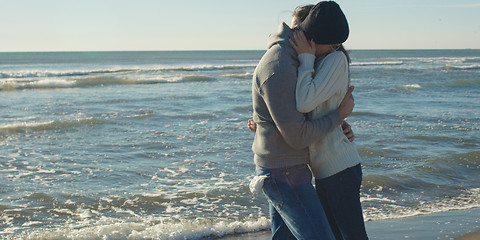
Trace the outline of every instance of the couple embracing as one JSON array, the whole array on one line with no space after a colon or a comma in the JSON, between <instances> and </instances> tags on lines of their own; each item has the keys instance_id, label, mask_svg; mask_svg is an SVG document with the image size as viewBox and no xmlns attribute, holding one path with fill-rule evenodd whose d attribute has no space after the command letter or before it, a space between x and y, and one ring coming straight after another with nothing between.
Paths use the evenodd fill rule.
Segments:
<instances>
[{"instance_id":1,"label":"couple embracing","mask_svg":"<svg viewBox=\"0 0 480 240\"><path fill-rule=\"evenodd\" d=\"M254 111L250 129L256 132L253 147L256 175L250 186L253 191L262 189L268 200L271 221L272 239L368 239L365 229L359 194L362 177L361 161L353 141L353 133L344 119L350 115L354 107L354 101L352 95L353 87L349 87L349 56L341 44L347 40L349 33L348 21L338 4L333 1L322 1L315 5L309 5L297 8L292 18L292 29L283 23L277 33L270 36L268 50L260 61L254 73L252 85L253 107ZM312 172L315 179L315 188L312 184Z\"/></svg>"}]
</instances>

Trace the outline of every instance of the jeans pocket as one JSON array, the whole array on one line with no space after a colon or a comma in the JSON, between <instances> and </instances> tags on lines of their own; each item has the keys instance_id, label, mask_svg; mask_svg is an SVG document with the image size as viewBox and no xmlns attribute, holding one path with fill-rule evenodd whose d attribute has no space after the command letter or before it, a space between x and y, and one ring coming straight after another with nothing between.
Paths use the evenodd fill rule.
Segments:
<instances>
[{"instance_id":1,"label":"jeans pocket","mask_svg":"<svg viewBox=\"0 0 480 240\"><path fill-rule=\"evenodd\" d=\"M284 203L276 180L271 176L270 176L264 181L263 190L264 194L266 195L269 201L277 210L277 211L281 210Z\"/></svg>"}]
</instances>

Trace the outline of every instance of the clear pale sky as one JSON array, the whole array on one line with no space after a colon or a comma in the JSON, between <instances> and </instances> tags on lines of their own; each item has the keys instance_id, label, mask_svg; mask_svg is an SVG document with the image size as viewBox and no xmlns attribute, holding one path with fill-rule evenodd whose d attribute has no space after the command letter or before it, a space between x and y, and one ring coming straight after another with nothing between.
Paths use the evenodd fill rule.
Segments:
<instances>
[{"instance_id":1,"label":"clear pale sky","mask_svg":"<svg viewBox=\"0 0 480 240\"><path fill-rule=\"evenodd\" d=\"M122 50L261 50L266 48L266 40L269 34L276 31L280 23L284 21L289 24L292 11L296 6L315 2L299 0L122 0L0 0L0 52L11 51L99 51ZM480 49L480 0L337 0L347 17L350 27L350 36L345 44L348 49L462 49L467 48Z\"/></svg>"}]
</instances>

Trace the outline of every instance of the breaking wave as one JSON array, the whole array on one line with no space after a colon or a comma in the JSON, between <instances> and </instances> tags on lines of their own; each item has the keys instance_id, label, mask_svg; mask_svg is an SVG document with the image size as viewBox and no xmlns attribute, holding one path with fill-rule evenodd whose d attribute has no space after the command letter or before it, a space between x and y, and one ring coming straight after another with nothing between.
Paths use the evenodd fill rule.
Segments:
<instances>
[{"instance_id":1,"label":"breaking wave","mask_svg":"<svg viewBox=\"0 0 480 240\"><path fill-rule=\"evenodd\" d=\"M249 64L242 65L203 65L162 67L129 68L127 69L104 69L82 70L77 70L55 71L44 70L12 71L0 72L0 79L8 79L12 78L16 79L27 78L38 78L65 77L88 76L92 75L113 74L118 74L133 73L137 74L148 73L163 72L174 71L172 72L180 71L184 71L188 72L195 71L203 71L226 70L231 70L249 68L253 68L257 65Z\"/></svg>"}]
</instances>

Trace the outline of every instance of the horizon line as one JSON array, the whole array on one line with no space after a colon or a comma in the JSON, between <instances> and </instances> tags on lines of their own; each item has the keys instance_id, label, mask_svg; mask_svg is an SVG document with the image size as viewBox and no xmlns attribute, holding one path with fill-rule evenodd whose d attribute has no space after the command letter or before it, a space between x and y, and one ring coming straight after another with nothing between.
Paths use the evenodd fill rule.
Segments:
<instances>
[{"instance_id":1,"label":"horizon line","mask_svg":"<svg viewBox=\"0 0 480 240\"><path fill-rule=\"evenodd\" d=\"M252 49L248 50L246 49L242 49L234 50L236 49L224 50L202 50L196 49L198 50L41 50L19 51L0 51L0 53L54 53L89 52L215 52L238 51L236 52L243 51L265 51L268 49ZM439 49L434 48L422 49L423 48L413 49L415 48L410 49L404 48L396 49L392 48L378 49L358 48L360 49L347 49L347 51L355 51L359 50L376 51L376 50L383 51L392 51L399 50L399 51L403 50L407 51L416 50L480 50L480 48L437 48Z\"/></svg>"}]
</instances>

